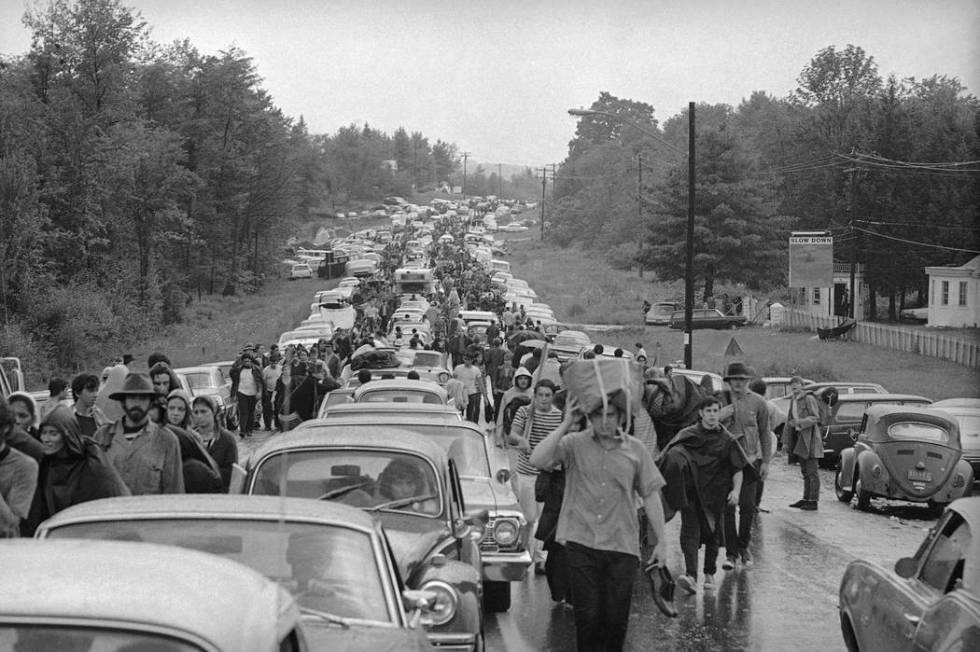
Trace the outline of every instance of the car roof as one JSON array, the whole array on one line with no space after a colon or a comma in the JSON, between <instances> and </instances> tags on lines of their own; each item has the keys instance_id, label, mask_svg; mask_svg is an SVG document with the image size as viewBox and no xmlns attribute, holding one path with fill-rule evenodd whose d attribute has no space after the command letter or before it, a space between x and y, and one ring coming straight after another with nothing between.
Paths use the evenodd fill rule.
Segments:
<instances>
[{"instance_id":1,"label":"car roof","mask_svg":"<svg viewBox=\"0 0 980 652\"><path fill-rule=\"evenodd\" d=\"M332 423L334 418L353 416L359 414L383 415L389 413L395 416L401 416L406 420L413 420L417 418L432 416L442 418L453 417L460 420L459 412L452 406L427 403L412 403L375 402L371 403L350 403L333 405L328 408L329 417Z\"/></svg>"},{"instance_id":2,"label":"car roof","mask_svg":"<svg viewBox=\"0 0 980 652\"><path fill-rule=\"evenodd\" d=\"M203 517L219 519L270 520L317 520L369 532L375 528L372 518L362 510L342 504L296 498L223 494L168 494L164 495L144 495L101 499L78 504L61 511L43 523L42 528L56 528L71 522L102 520L107 516L112 516L120 520L167 516Z\"/></svg>"},{"instance_id":3,"label":"car roof","mask_svg":"<svg viewBox=\"0 0 980 652\"><path fill-rule=\"evenodd\" d=\"M6 567L17 571L0 574L0 620L34 622L62 622L99 625L107 627L131 625L136 629L159 629L184 633L190 639L204 640L219 650L244 650L275 649L288 630L276 632L284 626L291 629L299 619L297 608L289 592L252 569L215 555L174 547L143 543L111 541L14 539L0 542L0 557ZM274 614L278 621L274 629L263 629Z\"/></svg>"},{"instance_id":4,"label":"car roof","mask_svg":"<svg viewBox=\"0 0 980 652\"><path fill-rule=\"evenodd\" d=\"M328 419L331 425L339 425L352 426L363 425L368 426L375 425L389 427L400 427L410 425L416 426L421 425L441 427L463 428L469 430L483 438L487 435L480 427L467 420L459 419L447 419L448 414L430 413L411 415L383 414L379 413L355 414L338 415Z\"/></svg>"},{"instance_id":5,"label":"car roof","mask_svg":"<svg viewBox=\"0 0 980 652\"><path fill-rule=\"evenodd\" d=\"M386 428L368 432L349 432L346 428L328 419L307 420L289 432L288 436L272 438L257 449L253 455L253 459L257 460L267 455L284 451L305 448L344 448L390 450L398 450L415 453L445 463L447 455L440 445L423 436L409 430L397 427Z\"/></svg>"},{"instance_id":6,"label":"car roof","mask_svg":"<svg viewBox=\"0 0 980 652\"><path fill-rule=\"evenodd\" d=\"M950 434L951 441L959 441L959 430L958 423L955 418L941 410L925 407L884 404L869 406L866 411L868 421L866 431L872 440L878 441L887 440L884 428L873 428L872 426L880 422L888 424L898 421L917 420L946 428Z\"/></svg>"},{"instance_id":7,"label":"car roof","mask_svg":"<svg viewBox=\"0 0 980 652\"><path fill-rule=\"evenodd\" d=\"M220 371L215 363L210 365L203 365L191 367L182 367L173 369L174 372L180 374L206 373L211 374L216 370Z\"/></svg>"},{"instance_id":8,"label":"car roof","mask_svg":"<svg viewBox=\"0 0 980 652\"><path fill-rule=\"evenodd\" d=\"M980 398L951 398L937 401L932 404L932 407L937 408L971 408L980 409Z\"/></svg>"},{"instance_id":9,"label":"car roof","mask_svg":"<svg viewBox=\"0 0 980 652\"><path fill-rule=\"evenodd\" d=\"M444 400L448 400L448 395L445 389L434 382L423 380L414 380L398 378L388 379L383 379L372 380L367 384L359 386L355 392L355 400L365 393L370 393L376 391L388 391L395 390L409 392L417 392L437 395Z\"/></svg>"},{"instance_id":10,"label":"car roof","mask_svg":"<svg viewBox=\"0 0 980 652\"><path fill-rule=\"evenodd\" d=\"M931 404L931 400L922 396L909 394L887 393L856 393L850 394L844 393L839 395L837 402L884 402L900 400L905 401L925 402Z\"/></svg>"}]
</instances>

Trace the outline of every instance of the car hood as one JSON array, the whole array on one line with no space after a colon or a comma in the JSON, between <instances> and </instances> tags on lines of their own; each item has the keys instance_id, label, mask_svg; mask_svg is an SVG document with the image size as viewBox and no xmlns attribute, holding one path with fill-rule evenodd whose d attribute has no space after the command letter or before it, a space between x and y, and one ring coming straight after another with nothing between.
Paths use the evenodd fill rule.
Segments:
<instances>
[{"instance_id":1,"label":"car hood","mask_svg":"<svg viewBox=\"0 0 980 652\"><path fill-rule=\"evenodd\" d=\"M416 569L442 541L451 536L442 521L412 516L407 517L396 514L382 513L380 516L400 569L406 582Z\"/></svg>"},{"instance_id":2,"label":"car hood","mask_svg":"<svg viewBox=\"0 0 980 652\"><path fill-rule=\"evenodd\" d=\"M383 626L370 626L355 624L346 629L337 625L333 625L310 618L305 618L302 625L303 633L311 650L371 650L377 652L395 652L432 650L422 630Z\"/></svg>"},{"instance_id":3,"label":"car hood","mask_svg":"<svg viewBox=\"0 0 980 652\"><path fill-rule=\"evenodd\" d=\"M466 511L471 512L486 509L492 513L499 510L508 509L519 510L519 506L513 493L509 491L509 486L499 485L489 478L462 477L460 483L463 491Z\"/></svg>"}]
</instances>

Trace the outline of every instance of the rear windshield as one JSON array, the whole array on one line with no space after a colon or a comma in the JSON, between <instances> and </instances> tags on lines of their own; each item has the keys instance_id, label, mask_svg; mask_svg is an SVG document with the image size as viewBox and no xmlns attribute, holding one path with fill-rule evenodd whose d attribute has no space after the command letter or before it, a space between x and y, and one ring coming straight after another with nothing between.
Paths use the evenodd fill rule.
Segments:
<instances>
[{"instance_id":1,"label":"rear windshield","mask_svg":"<svg viewBox=\"0 0 980 652\"><path fill-rule=\"evenodd\" d=\"M949 433L946 429L936 425L919 422L908 421L910 422L899 422L891 424L888 428L888 436L894 439L926 441L945 443L949 441Z\"/></svg>"},{"instance_id":2,"label":"rear windshield","mask_svg":"<svg viewBox=\"0 0 980 652\"><path fill-rule=\"evenodd\" d=\"M134 650L150 650L162 652L185 652L202 650L195 645L153 633L145 633L96 627L44 624L46 625L0 625L0 642L5 650Z\"/></svg>"},{"instance_id":3,"label":"rear windshield","mask_svg":"<svg viewBox=\"0 0 980 652\"><path fill-rule=\"evenodd\" d=\"M207 373L190 373L184 375L191 389L212 388L216 386L213 382L211 374Z\"/></svg>"}]
</instances>

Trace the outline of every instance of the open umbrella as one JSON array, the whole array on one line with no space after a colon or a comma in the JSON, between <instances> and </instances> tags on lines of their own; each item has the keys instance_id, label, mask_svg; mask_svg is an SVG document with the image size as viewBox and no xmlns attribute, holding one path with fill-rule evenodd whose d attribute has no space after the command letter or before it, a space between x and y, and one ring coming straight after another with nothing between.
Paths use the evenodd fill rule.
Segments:
<instances>
[{"instance_id":1,"label":"open umbrella","mask_svg":"<svg viewBox=\"0 0 980 652\"><path fill-rule=\"evenodd\" d=\"M538 332L533 330L521 330L512 335L508 339L508 344L512 348L523 342L530 340L539 340L543 341L546 339L544 334Z\"/></svg>"}]
</instances>

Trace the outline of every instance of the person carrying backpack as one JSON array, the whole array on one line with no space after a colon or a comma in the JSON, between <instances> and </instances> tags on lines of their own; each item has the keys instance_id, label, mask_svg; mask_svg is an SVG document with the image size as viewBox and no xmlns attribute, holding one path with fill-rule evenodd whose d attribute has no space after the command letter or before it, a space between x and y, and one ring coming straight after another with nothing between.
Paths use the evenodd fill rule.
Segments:
<instances>
[{"instance_id":1,"label":"person carrying backpack","mask_svg":"<svg viewBox=\"0 0 980 652\"><path fill-rule=\"evenodd\" d=\"M823 443L820 430L822 414L818 399L811 393L805 393L803 388L804 384L801 377L795 376L789 381L792 394L784 430L789 433L787 455L795 455L799 461L803 480L803 498L789 506L806 511L816 511L818 507L820 484L818 470L818 460L823 457Z\"/></svg>"}]
</instances>

